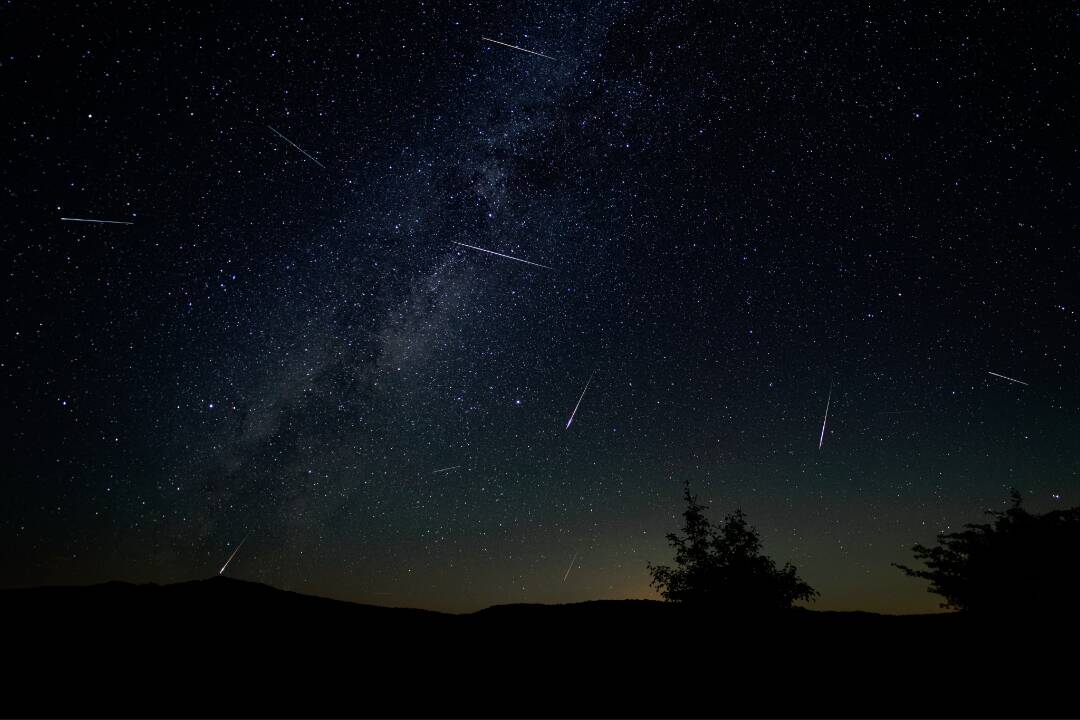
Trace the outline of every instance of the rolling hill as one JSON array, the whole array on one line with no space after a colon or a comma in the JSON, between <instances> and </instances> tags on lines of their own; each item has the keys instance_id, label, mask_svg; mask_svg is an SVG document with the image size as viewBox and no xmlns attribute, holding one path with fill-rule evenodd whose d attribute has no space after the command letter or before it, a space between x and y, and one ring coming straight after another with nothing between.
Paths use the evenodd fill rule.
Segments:
<instances>
[{"instance_id":1,"label":"rolling hill","mask_svg":"<svg viewBox=\"0 0 1080 720\"><path fill-rule=\"evenodd\" d=\"M1055 659L1057 651L1075 647L1075 627L1042 622L1024 629L1017 618L988 624L957 615L896 616L799 610L777 616L725 617L653 601L597 601L566 605L503 605L464 615L354 604L288 592L249 582L217 577L167 586L114 583L84 587L54 587L0 591L6 661L4 714L26 716L433 716L718 717L1075 716L1080 709L1070 685L1071 661Z\"/></svg>"}]
</instances>

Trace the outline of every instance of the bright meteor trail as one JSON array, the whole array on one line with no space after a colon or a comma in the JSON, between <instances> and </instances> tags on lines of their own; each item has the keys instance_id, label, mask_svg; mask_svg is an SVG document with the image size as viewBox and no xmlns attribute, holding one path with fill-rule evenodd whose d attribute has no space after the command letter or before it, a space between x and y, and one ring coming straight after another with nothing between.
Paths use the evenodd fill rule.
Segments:
<instances>
[{"instance_id":1,"label":"bright meteor trail","mask_svg":"<svg viewBox=\"0 0 1080 720\"><path fill-rule=\"evenodd\" d=\"M512 45L493 39L481 36L481 39L510 48L542 57L550 60L557 61L557 59L543 54Z\"/></svg>"},{"instance_id":2,"label":"bright meteor trail","mask_svg":"<svg viewBox=\"0 0 1080 720\"><path fill-rule=\"evenodd\" d=\"M989 374L999 378L1005 379L1005 380L1025 386L1029 385L1028 383L1011 378L991 371L987 371Z\"/></svg>"},{"instance_id":3,"label":"bright meteor trail","mask_svg":"<svg viewBox=\"0 0 1080 720\"><path fill-rule=\"evenodd\" d=\"M575 553L568 568L567 569L564 575L563 582L565 582L577 559L578 554Z\"/></svg>"},{"instance_id":4,"label":"bright meteor trail","mask_svg":"<svg viewBox=\"0 0 1080 720\"><path fill-rule=\"evenodd\" d=\"M237 546L229 557L226 562L219 571L219 575L223 574L228 565L234 558L242 546L246 541L250 535L250 532Z\"/></svg>"},{"instance_id":5,"label":"bright meteor trail","mask_svg":"<svg viewBox=\"0 0 1080 720\"><path fill-rule=\"evenodd\" d=\"M523 263L551 270L555 268L504 254L459 242L453 241L456 244L471 248L472 249L491 254Z\"/></svg>"},{"instance_id":6,"label":"bright meteor trail","mask_svg":"<svg viewBox=\"0 0 1080 720\"><path fill-rule=\"evenodd\" d=\"M436 471L432 471L432 474L443 473L463 467L459 465L460 466L453 466L435 470Z\"/></svg>"},{"instance_id":7,"label":"bright meteor trail","mask_svg":"<svg viewBox=\"0 0 1080 720\"><path fill-rule=\"evenodd\" d=\"M117 224L132 225L132 222L93 219L77 218L61 217L60 221L78 222L102 224Z\"/></svg>"},{"instance_id":8,"label":"bright meteor trail","mask_svg":"<svg viewBox=\"0 0 1080 720\"><path fill-rule=\"evenodd\" d=\"M595 369L587 382L567 423L565 429L568 430L574 418L582 400L595 373Z\"/></svg>"},{"instance_id":9,"label":"bright meteor trail","mask_svg":"<svg viewBox=\"0 0 1080 720\"><path fill-rule=\"evenodd\" d=\"M822 427L821 434L819 441L819 450L821 450L823 445L823 441L825 432L829 408L831 403L831 399L832 385L830 385L830 390L828 396L826 409Z\"/></svg>"},{"instance_id":10,"label":"bright meteor trail","mask_svg":"<svg viewBox=\"0 0 1080 720\"><path fill-rule=\"evenodd\" d=\"M303 154L322 168L325 169L325 166L312 156L289 139L274 128L268 125L267 127L273 132L283 139Z\"/></svg>"}]
</instances>

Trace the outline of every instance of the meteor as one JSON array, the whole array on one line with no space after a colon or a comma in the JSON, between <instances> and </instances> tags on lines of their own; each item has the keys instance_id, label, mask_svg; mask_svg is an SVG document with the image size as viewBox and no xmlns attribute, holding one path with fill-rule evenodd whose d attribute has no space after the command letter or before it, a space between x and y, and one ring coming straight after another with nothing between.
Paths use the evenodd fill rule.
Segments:
<instances>
[{"instance_id":1,"label":"meteor","mask_svg":"<svg viewBox=\"0 0 1080 720\"><path fill-rule=\"evenodd\" d=\"M283 139L303 154L322 168L325 169L325 166L312 156L274 128L268 125L267 126L270 130Z\"/></svg>"},{"instance_id":2,"label":"meteor","mask_svg":"<svg viewBox=\"0 0 1080 720\"><path fill-rule=\"evenodd\" d=\"M443 473L463 467L459 465L460 466L453 466L436 470L431 473L433 474Z\"/></svg>"},{"instance_id":3,"label":"meteor","mask_svg":"<svg viewBox=\"0 0 1080 720\"><path fill-rule=\"evenodd\" d=\"M242 546L246 541L250 535L250 532L237 546L229 557L226 562L219 571L219 576L223 574L228 565L234 558Z\"/></svg>"},{"instance_id":4,"label":"meteor","mask_svg":"<svg viewBox=\"0 0 1080 720\"><path fill-rule=\"evenodd\" d=\"M1028 386L1029 384L1025 382L1014 379L991 371L986 371L991 375L1004 379L1011 382L1019 384L1024 386Z\"/></svg>"},{"instance_id":5,"label":"meteor","mask_svg":"<svg viewBox=\"0 0 1080 720\"><path fill-rule=\"evenodd\" d=\"M571 562L564 575L563 582L565 582L577 559L578 555L579 554L575 553Z\"/></svg>"},{"instance_id":6,"label":"meteor","mask_svg":"<svg viewBox=\"0 0 1080 720\"><path fill-rule=\"evenodd\" d=\"M827 404L820 437L819 442L819 450L821 450L823 445L823 440L826 428L827 418L829 409L831 402L832 383L830 385L830 389L827 401Z\"/></svg>"},{"instance_id":7,"label":"meteor","mask_svg":"<svg viewBox=\"0 0 1080 720\"><path fill-rule=\"evenodd\" d=\"M79 222L101 224L115 224L132 225L134 222L93 219L79 218L61 217L60 221Z\"/></svg>"},{"instance_id":8,"label":"meteor","mask_svg":"<svg viewBox=\"0 0 1080 720\"><path fill-rule=\"evenodd\" d=\"M508 255L470 245L463 243L452 241L455 244L467 247L472 249L491 254L523 263L551 270L555 268Z\"/></svg>"},{"instance_id":9,"label":"meteor","mask_svg":"<svg viewBox=\"0 0 1080 720\"><path fill-rule=\"evenodd\" d=\"M557 61L557 59L549 56L513 45L489 38L481 36L481 39L493 43L524 52L539 56L550 60Z\"/></svg>"},{"instance_id":10,"label":"meteor","mask_svg":"<svg viewBox=\"0 0 1080 720\"><path fill-rule=\"evenodd\" d=\"M595 373L595 369L587 382L578 400L566 425L565 430L568 430L574 418L582 400Z\"/></svg>"}]
</instances>

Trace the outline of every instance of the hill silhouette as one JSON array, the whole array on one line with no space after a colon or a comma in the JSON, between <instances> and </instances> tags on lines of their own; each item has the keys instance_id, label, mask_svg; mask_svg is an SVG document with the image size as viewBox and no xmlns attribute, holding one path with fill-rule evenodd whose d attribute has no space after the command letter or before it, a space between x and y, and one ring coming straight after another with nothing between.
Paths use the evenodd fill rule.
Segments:
<instances>
[{"instance_id":1,"label":"hill silhouette","mask_svg":"<svg viewBox=\"0 0 1080 720\"><path fill-rule=\"evenodd\" d=\"M502 605L463 615L349 603L284 591L256 583L217 577L163 586L113 582L94 586L0 590L0 609L5 619L5 714L27 716L593 716L597 717L792 716L1071 716L1079 709L1066 681L1067 663L1057 663L1050 651L1075 639L1075 625L1019 629L1032 619L1009 618L989 624L954 614L903 616L809 611L726 617L652 600L596 601L564 605Z\"/></svg>"}]
</instances>

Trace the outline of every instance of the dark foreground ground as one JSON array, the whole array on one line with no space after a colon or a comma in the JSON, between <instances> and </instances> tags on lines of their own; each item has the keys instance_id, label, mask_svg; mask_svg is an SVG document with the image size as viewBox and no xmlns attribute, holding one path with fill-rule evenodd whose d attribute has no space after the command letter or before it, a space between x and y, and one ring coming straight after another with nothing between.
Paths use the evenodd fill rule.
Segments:
<instances>
[{"instance_id":1,"label":"dark foreground ground","mask_svg":"<svg viewBox=\"0 0 1080 720\"><path fill-rule=\"evenodd\" d=\"M0 591L5 670L0 714L8 716L326 716L787 717L1078 717L1080 708L1076 687L1077 633L1058 618L1000 618L979 623L956 615L892 617L868 614L798 611L779 617L732 617L695 613L650 601L604 601L562 606L501 606L462 616L349 604L285 592L257 584L219 578L167 586L137 586L117 583L88 587Z\"/></svg>"}]
</instances>

